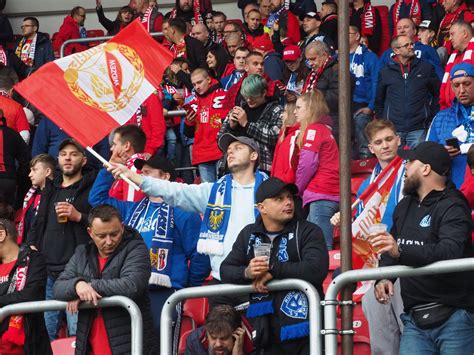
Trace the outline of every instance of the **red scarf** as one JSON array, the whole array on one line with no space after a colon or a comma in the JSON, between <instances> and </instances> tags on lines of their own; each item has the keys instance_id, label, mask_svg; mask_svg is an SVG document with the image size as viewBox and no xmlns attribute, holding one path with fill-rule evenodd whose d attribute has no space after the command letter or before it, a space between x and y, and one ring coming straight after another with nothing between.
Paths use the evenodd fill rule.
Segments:
<instances>
[{"instance_id":1,"label":"red scarf","mask_svg":"<svg viewBox=\"0 0 474 355\"><path fill-rule=\"evenodd\" d=\"M185 58L187 57L186 50L186 43L184 39L183 37L183 39L180 43L176 44L173 44L170 48L174 56L174 58Z\"/></svg>"},{"instance_id":2,"label":"red scarf","mask_svg":"<svg viewBox=\"0 0 474 355\"><path fill-rule=\"evenodd\" d=\"M326 60L324 64L319 68L317 72L313 70L311 71L310 75L305 82L304 86L302 90L302 94L316 89L316 84L319 78L325 69L331 57L329 56Z\"/></svg>"},{"instance_id":3,"label":"red scarf","mask_svg":"<svg viewBox=\"0 0 474 355\"><path fill-rule=\"evenodd\" d=\"M420 24L421 20L421 10L419 2L419 0L412 0L411 3L410 9L409 16L410 19L414 20L416 25ZM394 35L395 37L396 33L396 25L400 19L399 17L400 13L400 9L402 4L405 0L397 0L395 4L394 3L393 13Z\"/></svg>"},{"instance_id":4,"label":"red scarf","mask_svg":"<svg viewBox=\"0 0 474 355\"><path fill-rule=\"evenodd\" d=\"M26 213L32 205L36 215L37 207L39 206L40 200L41 195L38 190L39 190L37 186L32 186L27 193L24 199L23 203L23 207L21 213L21 218L19 223L17 227L17 244L20 245L22 244L24 235L24 225Z\"/></svg>"},{"instance_id":5,"label":"red scarf","mask_svg":"<svg viewBox=\"0 0 474 355\"><path fill-rule=\"evenodd\" d=\"M371 4L369 0L368 2L364 4L364 7L363 12L361 17L361 21L362 27L361 32L362 36L372 36L374 32L376 20L376 16L375 9Z\"/></svg>"},{"instance_id":6,"label":"red scarf","mask_svg":"<svg viewBox=\"0 0 474 355\"><path fill-rule=\"evenodd\" d=\"M3 46L0 45L0 64L4 64L2 65L7 66L8 64L8 59L6 52L3 47Z\"/></svg>"},{"instance_id":7,"label":"red scarf","mask_svg":"<svg viewBox=\"0 0 474 355\"><path fill-rule=\"evenodd\" d=\"M194 17L191 24L193 26L199 23L204 23L200 10L200 0L193 0L193 11ZM177 17L177 9L175 6L172 10L169 19L173 19Z\"/></svg>"},{"instance_id":8,"label":"red scarf","mask_svg":"<svg viewBox=\"0 0 474 355\"><path fill-rule=\"evenodd\" d=\"M141 18L141 22L145 27L145 29L149 32L151 32L153 25L151 22L151 16L153 9L150 5Z\"/></svg>"},{"instance_id":9,"label":"red scarf","mask_svg":"<svg viewBox=\"0 0 474 355\"><path fill-rule=\"evenodd\" d=\"M438 31L437 35L438 39L441 34L444 34L444 39L440 45L441 46L445 46L449 41L449 30L453 22L455 22L460 16L462 12L468 10L468 9L465 3L462 3L455 11L451 13L447 12L441 21Z\"/></svg>"},{"instance_id":10,"label":"red scarf","mask_svg":"<svg viewBox=\"0 0 474 355\"><path fill-rule=\"evenodd\" d=\"M4 172L6 171L4 157L4 139L3 134L4 132L2 128L1 129L2 126L6 126L6 121L2 113L2 117L0 118L0 172Z\"/></svg>"}]
</instances>

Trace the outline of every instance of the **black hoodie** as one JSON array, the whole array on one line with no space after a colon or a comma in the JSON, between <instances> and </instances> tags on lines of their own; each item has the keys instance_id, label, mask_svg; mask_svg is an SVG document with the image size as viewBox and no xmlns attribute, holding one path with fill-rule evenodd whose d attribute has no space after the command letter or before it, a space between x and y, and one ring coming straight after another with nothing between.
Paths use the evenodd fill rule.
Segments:
<instances>
[{"instance_id":1,"label":"black hoodie","mask_svg":"<svg viewBox=\"0 0 474 355\"><path fill-rule=\"evenodd\" d=\"M399 202L394 211L391 234L396 238L401 250L399 260L395 260L385 253L382 257L380 266L397 265L405 265L415 267L421 267L438 261L456 259L472 256L471 230L472 226L471 211L464 197L450 181L443 191L432 190L421 202L416 195L409 195ZM469 292L470 283L473 281L472 272L455 273L401 278L401 291L405 312L409 311L414 306L430 303L438 303L459 308L474 310L474 297Z\"/></svg>"}]
</instances>

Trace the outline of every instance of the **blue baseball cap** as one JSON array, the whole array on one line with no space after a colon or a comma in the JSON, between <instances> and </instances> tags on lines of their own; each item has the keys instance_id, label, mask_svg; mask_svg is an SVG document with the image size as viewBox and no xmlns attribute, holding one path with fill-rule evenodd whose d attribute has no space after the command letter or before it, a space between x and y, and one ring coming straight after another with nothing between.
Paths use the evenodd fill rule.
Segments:
<instances>
[{"instance_id":1,"label":"blue baseball cap","mask_svg":"<svg viewBox=\"0 0 474 355\"><path fill-rule=\"evenodd\" d=\"M467 62L461 62L461 63L454 65L450 72L450 78L453 79L461 77L474 77L474 65L471 64ZM455 75L456 71L457 73L458 71L462 71L465 73L459 73Z\"/></svg>"}]
</instances>

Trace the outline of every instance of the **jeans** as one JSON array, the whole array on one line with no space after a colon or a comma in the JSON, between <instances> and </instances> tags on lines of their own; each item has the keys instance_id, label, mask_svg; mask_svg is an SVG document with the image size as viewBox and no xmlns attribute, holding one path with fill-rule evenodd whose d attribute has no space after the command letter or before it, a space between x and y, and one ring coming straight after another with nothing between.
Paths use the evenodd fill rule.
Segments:
<instances>
[{"instance_id":1,"label":"jeans","mask_svg":"<svg viewBox=\"0 0 474 355\"><path fill-rule=\"evenodd\" d=\"M403 355L407 354L428 355L434 354L447 355L472 355L474 352L474 313L470 313L463 309L459 309L454 313L451 316L445 323L438 327L424 330L417 327L410 314L402 313L401 318L404 324L404 330L401 338L399 354Z\"/></svg>"},{"instance_id":2,"label":"jeans","mask_svg":"<svg viewBox=\"0 0 474 355\"><path fill-rule=\"evenodd\" d=\"M368 142L367 138L365 134L365 128L370 121L372 116L362 113L353 116L355 127L355 139L357 147L357 152L359 159L363 159L370 158L371 154L368 148Z\"/></svg>"},{"instance_id":3,"label":"jeans","mask_svg":"<svg viewBox=\"0 0 474 355\"><path fill-rule=\"evenodd\" d=\"M215 182L217 179L217 162L219 161L212 161L208 162L202 163L198 165L199 173L201 178L201 182Z\"/></svg>"},{"instance_id":4,"label":"jeans","mask_svg":"<svg viewBox=\"0 0 474 355\"><path fill-rule=\"evenodd\" d=\"M308 221L313 223L319 226L323 233L325 239L326 245L328 250L332 250L333 246L333 227L330 222L330 218L338 211L339 207L339 202L332 201L328 200L318 200L310 203L309 213L307 219Z\"/></svg>"},{"instance_id":5,"label":"jeans","mask_svg":"<svg viewBox=\"0 0 474 355\"><path fill-rule=\"evenodd\" d=\"M173 127L169 127L166 129L166 133L165 137L166 143L167 159L171 161L175 161L176 159L176 147L177 137Z\"/></svg>"},{"instance_id":6,"label":"jeans","mask_svg":"<svg viewBox=\"0 0 474 355\"><path fill-rule=\"evenodd\" d=\"M159 338L160 334L160 328L161 314L163 307L167 300L175 291L175 289L163 288L156 289L150 289L149 292L151 307L154 326L156 334ZM177 316L176 311L173 316L173 318L175 321Z\"/></svg>"},{"instance_id":7,"label":"jeans","mask_svg":"<svg viewBox=\"0 0 474 355\"><path fill-rule=\"evenodd\" d=\"M404 132L397 132L401 139L401 146L399 147L403 147L407 144L410 149L412 149L425 140L426 136L426 134L425 130L414 130L416 131Z\"/></svg>"},{"instance_id":8,"label":"jeans","mask_svg":"<svg viewBox=\"0 0 474 355\"><path fill-rule=\"evenodd\" d=\"M50 341L54 341L57 337L61 322L64 315L66 313L66 317L69 336L75 336L76 334L78 315L77 313L72 315L69 313L63 311L48 311L44 313L45 322ZM53 290L54 284L56 280L52 277L48 275L46 289L46 300L54 299Z\"/></svg>"}]
</instances>

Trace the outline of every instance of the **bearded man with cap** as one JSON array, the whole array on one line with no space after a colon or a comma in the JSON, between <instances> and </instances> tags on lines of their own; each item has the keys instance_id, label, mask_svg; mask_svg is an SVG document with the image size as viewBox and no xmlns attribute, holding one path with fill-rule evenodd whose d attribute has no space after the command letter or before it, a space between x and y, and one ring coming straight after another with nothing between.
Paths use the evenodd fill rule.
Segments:
<instances>
[{"instance_id":1,"label":"bearded man with cap","mask_svg":"<svg viewBox=\"0 0 474 355\"><path fill-rule=\"evenodd\" d=\"M430 128L427 134L427 140L435 142L444 145L452 160L452 170L451 179L459 189L464 180L467 165L466 158L467 151L474 141L474 65L465 62L454 65L450 73L450 80L452 89L455 94L452 106L439 112L432 121Z\"/></svg>"},{"instance_id":2,"label":"bearded man with cap","mask_svg":"<svg viewBox=\"0 0 474 355\"><path fill-rule=\"evenodd\" d=\"M322 298L322 283L328 273L328 253L321 229L316 225L304 220L299 220L295 215L295 197L298 191L296 185L286 183L275 177L271 177L260 185L256 193L257 207L260 213L255 222L246 226L239 234L229 254L223 262L220 269L223 282L237 284L251 284L260 293L251 295L247 317L253 320L255 334L253 340L257 350L264 350L265 354L275 354L282 351L293 354L309 354L309 333L308 302L304 293L297 291L268 292L266 283L273 279L297 278L307 281L314 285ZM259 251L264 246L268 247L269 256L260 256Z\"/></svg>"},{"instance_id":3,"label":"bearded man with cap","mask_svg":"<svg viewBox=\"0 0 474 355\"><path fill-rule=\"evenodd\" d=\"M472 256L470 209L464 197L448 178L451 166L451 159L446 149L440 144L433 142L422 142L413 150L403 150L398 153L403 159L407 160L404 189L405 198L401 200L394 210L392 231L375 235L371 241L373 247L378 248L382 256L379 266L402 265L421 267L438 261L462 258ZM404 313L400 316L405 326L400 343L400 354L438 353L463 354L472 354L474 350L474 299L471 292L473 276L471 271L456 273L400 278L401 294L404 306ZM387 304L393 292L393 280L384 279L377 282L375 288L375 296L379 302Z\"/></svg>"},{"instance_id":4,"label":"bearded man with cap","mask_svg":"<svg viewBox=\"0 0 474 355\"><path fill-rule=\"evenodd\" d=\"M108 204L114 206L120 211L125 224L137 230L141 235L149 251L151 266L151 276L149 280L149 291L155 330L159 335L161 311L166 300L177 289L194 286L201 286L210 271L210 261L207 255L199 254L196 249L201 222L199 214L185 211L178 207L172 207L165 203L161 197L146 196L136 202L123 201L109 196L108 192L114 181L113 177L106 169L102 169L99 173L89 194L89 204L94 207L103 204ZM176 176L174 166L163 156L156 154L148 160L136 159L134 163L135 168L145 176L165 181L174 181Z\"/></svg>"},{"instance_id":5,"label":"bearded man with cap","mask_svg":"<svg viewBox=\"0 0 474 355\"><path fill-rule=\"evenodd\" d=\"M211 266L212 284L222 283L219 270L222 262L230 252L240 230L248 224L253 223L259 212L256 207L255 192L262 182L268 178L266 174L258 171L259 147L256 141L251 138L243 136L237 136L227 133L220 137L218 145L222 152L226 154L226 162L230 173L212 183L202 183L198 185L190 185L167 181L149 176L138 175L121 164L112 164L110 170L116 177L123 173L139 186L148 196L160 196L164 202L172 206L181 208L187 211L203 214L197 250L210 256ZM226 304L235 305L246 301L246 298L226 297L217 297L210 300L212 306L218 304Z\"/></svg>"}]
</instances>

